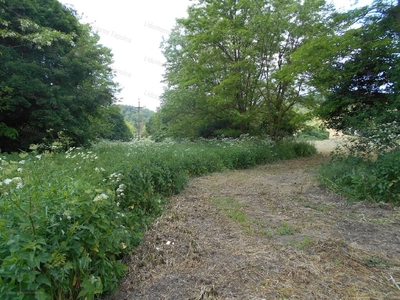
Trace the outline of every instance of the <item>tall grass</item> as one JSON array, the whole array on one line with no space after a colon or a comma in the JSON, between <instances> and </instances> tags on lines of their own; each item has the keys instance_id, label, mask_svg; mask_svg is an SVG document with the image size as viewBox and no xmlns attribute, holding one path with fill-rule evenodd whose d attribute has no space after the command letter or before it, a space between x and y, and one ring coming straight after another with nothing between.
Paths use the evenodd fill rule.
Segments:
<instances>
[{"instance_id":1,"label":"tall grass","mask_svg":"<svg viewBox=\"0 0 400 300\"><path fill-rule=\"evenodd\" d=\"M391 151L381 153L374 159L351 155L335 155L329 163L321 167L320 172L320 180L329 188L346 196L351 201L358 201L385 202L400 206L400 147Z\"/></svg>"},{"instance_id":2,"label":"tall grass","mask_svg":"<svg viewBox=\"0 0 400 300\"><path fill-rule=\"evenodd\" d=\"M191 177L232 169L245 168L278 160L310 155L316 152L314 147L306 143L296 143L290 140L275 144L268 140L262 140L247 137L242 139L206 140L178 143L171 141L156 143L146 140L133 143L116 143L102 142L89 149L70 149L66 152L24 153L0 156L0 299L93 299L98 295L116 289L125 271L122 258L131 252L140 241L146 227L161 213L167 197L180 192Z\"/></svg>"}]
</instances>

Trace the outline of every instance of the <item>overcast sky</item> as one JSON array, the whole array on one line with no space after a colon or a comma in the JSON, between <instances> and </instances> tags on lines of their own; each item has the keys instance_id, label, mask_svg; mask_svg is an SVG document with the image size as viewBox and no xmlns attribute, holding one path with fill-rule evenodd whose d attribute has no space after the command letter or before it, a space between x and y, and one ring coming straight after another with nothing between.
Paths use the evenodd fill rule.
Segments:
<instances>
[{"instance_id":1,"label":"overcast sky","mask_svg":"<svg viewBox=\"0 0 400 300\"><path fill-rule=\"evenodd\" d=\"M140 98L140 105L155 111L160 104L159 97L163 91L162 76L164 72L162 65L165 61L160 48L163 37L167 38L175 23L175 19L187 16L186 10L193 2L189 0L146 0L140 1L116 0L59 0L63 4L72 5L82 17L82 22L91 24L101 37L100 43L111 49L114 56L114 62L113 67L117 75L115 79L123 89L118 96L121 100L121 104L137 106ZM355 0L334 0L336 7L349 7ZM359 4L369 4L373 0L359 0Z\"/></svg>"}]
</instances>

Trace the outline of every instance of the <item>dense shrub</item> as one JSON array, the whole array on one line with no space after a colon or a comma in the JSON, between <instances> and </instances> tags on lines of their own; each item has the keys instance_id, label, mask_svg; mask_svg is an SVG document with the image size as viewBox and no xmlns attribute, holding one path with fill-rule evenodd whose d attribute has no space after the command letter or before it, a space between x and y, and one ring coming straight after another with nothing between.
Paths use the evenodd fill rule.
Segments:
<instances>
[{"instance_id":1,"label":"dense shrub","mask_svg":"<svg viewBox=\"0 0 400 300\"><path fill-rule=\"evenodd\" d=\"M114 290L123 276L125 269L121 259L138 244L145 229L161 211L167 197L180 191L191 177L234 168L247 168L279 159L285 159L315 153L315 147L304 143L298 144L288 140L275 145L271 141L244 137L240 139L204 140L194 142L176 143L168 140L160 144L145 140L134 143L100 143L90 150L72 148L65 152L3 155L0 160L0 208L0 299L93 299L96 295Z\"/></svg>"},{"instance_id":2,"label":"dense shrub","mask_svg":"<svg viewBox=\"0 0 400 300\"><path fill-rule=\"evenodd\" d=\"M346 196L351 200L366 200L376 202L387 202L396 205L400 205L400 149L398 148L388 152L381 153L376 159L368 159L351 155L347 156L337 156L332 159L330 163L322 167L320 173L320 178L323 183L330 188Z\"/></svg>"}]
</instances>

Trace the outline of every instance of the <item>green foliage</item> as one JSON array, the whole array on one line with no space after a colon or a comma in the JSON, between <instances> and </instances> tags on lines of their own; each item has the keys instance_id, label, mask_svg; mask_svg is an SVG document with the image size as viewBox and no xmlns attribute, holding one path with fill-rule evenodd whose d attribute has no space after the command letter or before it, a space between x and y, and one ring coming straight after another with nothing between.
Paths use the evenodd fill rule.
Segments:
<instances>
[{"instance_id":1,"label":"green foliage","mask_svg":"<svg viewBox=\"0 0 400 300\"><path fill-rule=\"evenodd\" d=\"M376 257L366 257L368 258L364 258L364 260L363 260L366 266L371 267L369 268L376 267L385 267L387 266L387 262L384 260L380 258Z\"/></svg>"},{"instance_id":2,"label":"green foliage","mask_svg":"<svg viewBox=\"0 0 400 300\"><path fill-rule=\"evenodd\" d=\"M137 124L138 120L138 110L136 107L128 105L120 105L116 105L121 108L121 113L126 121L126 122L130 123L134 125ZM140 113L141 122L147 122L155 112L146 108L141 108Z\"/></svg>"},{"instance_id":3,"label":"green foliage","mask_svg":"<svg viewBox=\"0 0 400 300\"><path fill-rule=\"evenodd\" d=\"M120 111L125 121L130 124L134 127L137 128L139 123L139 115L138 110L136 107L128 105L116 105L122 109ZM148 127L148 123L151 118L155 113L154 111L144 108L143 107L140 111L140 120L141 132L141 136L147 136L147 133L152 134L153 134L150 128L150 132L147 127Z\"/></svg>"},{"instance_id":4,"label":"green foliage","mask_svg":"<svg viewBox=\"0 0 400 300\"><path fill-rule=\"evenodd\" d=\"M400 93L399 67L400 63L399 49L400 45L400 23L398 19L400 5L392 1L375 1L373 5L352 12L348 14L350 22L358 22L358 29L354 26L351 30L330 39L330 41L325 40L326 46L331 48L325 65L319 66L319 71L314 74L316 84L326 97L318 112L319 116L324 120L327 127L339 130L357 129L358 130L378 124L392 122L399 119Z\"/></svg>"},{"instance_id":5,"label":"green foliage","mask_svg":"<svg viewBox=\"0 0 400 300\"><path fill-rule=\"evenodd\" d=\"M112 57L110 50L98 44L99 37L92 33L89 26L80 24L74 13L55 0L25 1L8 0L2 3L0 22L0 66L0 122L2 128L0 132L0 143L3 151L27 150L31 144L38 143L51 144L59 138L60 133L69 137L74 145L86 145L97 136L91 125L91 120L99 116L100 107L109 106L113 101L117 86L112 82L113 74L111 69Z\"/></svg>"},{"instance_id":6,"label":"green foliage","mask_svg":"<svg viewBox=\"0 0 400 300\"><path fill-rule=\"evenodd\" d=\"M324 140L329 139L329 133L326 129L325 127L315 126L305 126L300 132L296 134L296 137L301 139L312 140Z\"/></svg>"},{"instance_id":7,"label":"green foliage","mask_svg":"<svg viewBox=\"0 0 400 300\"><path fill-rule=\"evenodd\" d=\"M166 197L178 193L186 184L190 177L233 168L245 168L279 159L291 158L298 154L312 153L313 146L304 144L300 148L309 148L309 151L283 150L297 147L293 140L276 145L269 140L242 137L241 139L203 140L196 142L186 142L177 143L170 140L159 143L144 140L135 143L101 142L89 150L71 148L67 151L2 155L0 159L1 176L0 185L0 299L93 299L102 293L110 292L118 286L126 268L122 262L123 256L129 254L139 242L146 228L162 210Z\"/></svg>"},{"instance_id":8,"label":"green foliage","mask_svg":"<svg viewBox=\"0 0 400 300\"><path fill-rule=\"evenodd\" d=\"M167 61L165 79L168 85L162 97L162 106L160 111L162 124L167 126L166 134L175 137L214 137L222 135L236 137L246 133L259 134L266 134L275 139L293 134L305 120L298 117L300 113L299 107L313 108L316 101L308 82L309 76L302 76L303 69L320 54L316 52L295 62L291 58L296 49L311 42L314 38L331 34L338 24L331 20L332 10L324 1L299 1L295 0L266 2L261 0L233 1L202 0L188 8L188 18L178 20L175 28L162 46Z\"/></svg>"},{"instance_id":9,"label":"green foliage","mask_svg":"<svg viewBox=\"0 0 400 300\"><path fill-rule=\"evenodd\" d=\"M400 146L400 122L394 121L390 123L385 123L367 127L360 130L356 130L354 135L348 136L348 142L342 146L351 154L349 155L360 157L364 157L368 158L374 155L381 153L390 151Z\"/></svg>"},{"instance_id":10,"label":"green foliage","mask_svg":"<svg viewBox=\"0 0 400 300\"><path fill-rule=\"evenodd\" d=\"M320 173L321 181L330 188L349 197L350 200L366 200L376 202L387 202L396 205L400 205L400 147L391 151L379 154L376 160L367 160L361 157L351 156L344 156L344 154L337 154L330 163L322 167Z\"/></svg>"},{"instance_id":11,"label":"green foliage","mask_svg":"<svg viewBox=\"0 0 400 300\"><path fill-rule=\"evenodd\" d=\"M127 141L132 140L133 136L122 115L118 106L112 106L105 108L103 108L103 112L104 116L99 120L100 125L103 120L107 120L106 125L107 127L99 132L99 136L104 139L112 140Z\"/></svg>"}]
</instances>

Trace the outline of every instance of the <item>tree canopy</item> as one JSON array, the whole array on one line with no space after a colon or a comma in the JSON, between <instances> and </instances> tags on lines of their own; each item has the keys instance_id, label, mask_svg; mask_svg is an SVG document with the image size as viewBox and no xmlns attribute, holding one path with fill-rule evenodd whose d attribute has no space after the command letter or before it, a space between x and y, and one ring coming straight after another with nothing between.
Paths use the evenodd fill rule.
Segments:
<instances>
[{"instance_id":1,"label":"tree canopy","mask_svg":"<svg viewBox=\"0 0 400 300\"><path fill-rule=\"evenodd\" d=\"M74 11L65 7L56 0L22 0L0 0L0 125L0 148L4 151L11 151L28 148L30 144L56 141L60 135L66 136L76 145L84 145L97 135L96 130L91 124L92 119L101 116L100 109L110 105L115 101L114 95L118 87L113 81L113 73L111 67L112 55L109 49L99 44L99 37L91 32L91 27L80 23Z\"/></svg>"},{"instance_id":2,"label":"tree canopy","mask_svg":"<svg viewBox=\"0 0 400 300\"><path fill-rule=\"evenodd\" d=\"M348 16L357 15L360 20L357 28L353 28L340 36L342 46L335 41L326 41L325 45L331 48L331 55L315 74L316 84L326 97L319 110L319 115L325 122L328 127L340 130L346 130L350 128L356 130L385 123L389 123L400 119L400 5L389 1L376 1L373 5L352 12Z\"/></svg>"},{"instance_id":3,"label":"tree canopy","mask_svg":"<svg viewBox=\"0 0 400 300\"><path fill-rule=\"evenodd\" d=\"M303 120L297 109L301 107L312 107L315 99L308 85L308 77L302 76L301 67L316 57L305 58L301 61L292 61L291 56L300 47L320 36L333 35L335 29L340 25L333 16L334 9L321 0L309 0L305 1L289 0L282 1L242 0L200 0L189 8L187 18L177 20L176 26L162 46L167 61L166 66L165 80L167 87L162 97L162 106L160 112L163 122L167 124L169 133L173 135L196 136L210 136L222 134L232 136L248 133L266 133L273 137L278 137L295 131Z\"/></svg>"},{"instance_id":4,"label":"tree canopy","mask_svg":"<svg viewBox=\"0 0 400 300\"><path fill-rule=\"evenodd\" d=\"M116 105L105 108L103 112L104 116L100 121L107 120L107 122L103 129L99 131L99 137L105 139L117 141L129 141L134 137L124 118L124 117L121 113L121 108Z\"/></svg>"}]
</instances>

